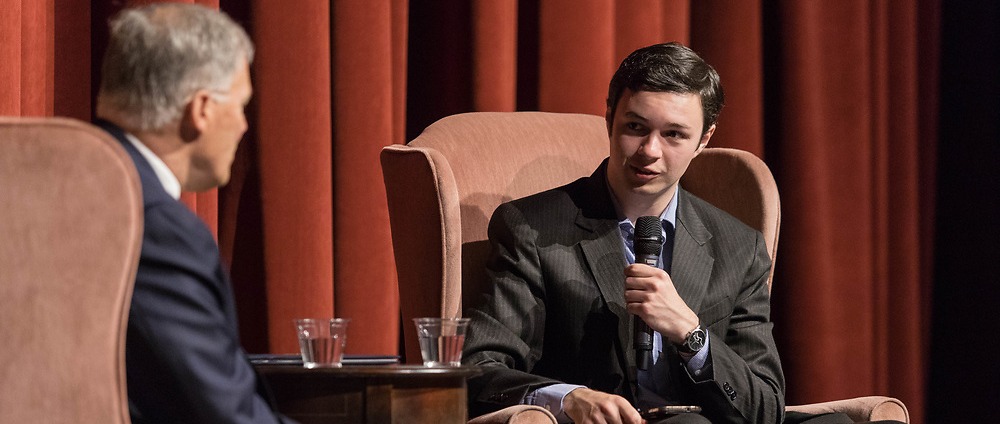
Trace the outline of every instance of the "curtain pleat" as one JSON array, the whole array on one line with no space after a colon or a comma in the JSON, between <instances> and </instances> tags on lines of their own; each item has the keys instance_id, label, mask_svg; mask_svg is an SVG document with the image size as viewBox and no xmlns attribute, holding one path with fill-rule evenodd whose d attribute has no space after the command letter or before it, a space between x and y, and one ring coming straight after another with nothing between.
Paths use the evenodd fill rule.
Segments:
<instances>
[{"instance_id":1,"label":"curtain pleat","mask_svg":"<svg viewBox=\"0 0 1000 424\"><path fill-rule=\"evenodd\" d=\"M391 22L392 44L392 105L393 117L392 126L393 130L392 143L401 144L406 142L407 116L406 104L407 90L407 80L408 54L407 45L409 25L409 10L408 0L392 0Z\"/></svg>"},{"instance_id":2,"label":"curtain pleat","mask_svg":"<svg viewBox=\"0 0 1000 424\"><path fill-rule=\"evenodd\" d=\"M628 54L637 49L652 44L670 41L677 41L689 45L690 35L690 2L686 0L633 0L616 2L614 20L615 30L614 37L615 43L613 71Z\"/></svg>"},{"instance_id":3,"label":"curtain pleat","mask_svg":"<svg viewBox=\"0 0 1000 424\"><path fill-rule=\"evenodd\" d=\"M378 153L383 146L407 141L436 119L460 112L531 110L604 114L608 80L624 56L639 46L674 40L690 45L721 73L727 103L711 146L742 148L763 157L775 174L781 195L783 220L772 300L776 335L788 383L788 403L796 404L875 394L901 397L918 423L924 415L934 247L935 165L938 118L938 0L841 1L607 0L492 0L281 2L258 0L187 0L226 11L249 30L259 49L251 72L256 93L248 110L250 128L236 155L230 185L202 194L185 193L182 200L216 232L224 260L229 263L238 304L243 342L249 352L296 352L292 318L335 315L352 319L349 352L398 354L400 321L395 270ZM0 115L90 117L106 35L106 19L125 5L147 4L154 0L115 2L87 0L7 0L0 3Z\"/></svg>"},{"instance_id":4,"label":"curtain pleat","mask_svg":"<svg viewBox=\"0 0 1000 424\"><path fill-rule=\"evenodd\" d=\"M614 55L614 3L610 0L596 0L584 2L573 0L549 0L540 3L538 108L544 111L586 113L603 116L606 110L607 84L618 64Z\"/></svg>"},{"instance_id":5,"label":"curtain pleat","mask_svg":"<svg viewBox=\"0 0 1000 424\"><path fill-rule=\"evenodd\" d=\"M374 0L361 3L333 2L333 111L335 124L333 138L334 197L336 304L338 315L352 318L351 331L355 335L348 344L347 351L370 353L397 353L399 336L398 299L385 193L379 162L381 147L394 143L395 127L394 82L398 81L393 74L393 2L389 0Z\"/></svg>"},{"instance_id":6,"label":"curtain pleat","mask_svg":"<svg viewBox=\"0 0 1000 424\"><path fill-rule=\"evenodd\" d=\"M699 23L691 27L691 46L722 75L726 103L717 125L717 129L709 146L736 148L749 151L765 159L763 132L763 82L765 67L763 60L762 30L761 25L762 16L760 0L750 0L735 2L720 0L696 1L691 7L691 21Z\"/></svg>"},{"instance_id":7,"label":"curtain pleat","mask_svg":"<svg viewBox=\"0 0 1000 424\"><path fill-rule=\"evenodd\" d=\"M516 110L517 54L517 2L505 0L484 0L472 3L471 19L473 27L473 55L472 59L473 77L472 93L473 101L472 109L476 111L512 111Z\"/></svg>"},{"instance_id":8,"label":"curtain pleat","mask_svg":"<svg viewBox=\"0 0 1000 424\"><path fill-rule=\"evenodd\" d=\"M831 392L855 396L874 391L875 362L874 291L872 199L872 117L868 12L861 2L841 2L836 5L817 2L789 2L776 36L795 40L781 46L779 68L784 71L777 96L782 100L774 122L776 140L781 140L777 161L770 164L776 171L783 204L782 227L774 289L777 307L784 324L777 333L789 387L796 387L788 394L789 402L815 401ZM838 55L826 54L832 51L844 52ZM853 360L859 356L869 360Z\"/></svg>"},{"instance_id":9,"label":"curtain pleat","mask_svg":"<svg viewBox=\"0 0 1000 424\"><path fill-rule=\"evenodd\" d=\"M23 48L21 33L21 0L11 0L0 3L0 115L21 115L21 72L22 67L21 52Z\"/></svg>"},{"instance_id":10,"label":"curtain pleat","mask_svg":"<svg viewBox=\"0 0 1000 424\"><path fill-rule=\"evenodd\" d=\"M257 109L255 126L259 165L264 267L266 290L269 348L276 352L296 352L298 347L291 320L300 317L346 316L334 309L333 176L332 150L330 8L325 2L302 2L293 7L281 2L261 1L252 3L252 26L257 48L253 74ZM362 338L359 333L352 331L348 335L352 342Z\"/></svg>"},{"instance_id":11,"label":"curtain pleat","mask_svg":"<svg viewBox=\"0 0 1000 424\"><path fill-rule=\"evenodd\" d=\"M887 107L883 116L887 128L885 138L888 148L885 157L888 175L886 189L889 205L885 218L886 222L888 262L885 308L882 315L886 344L882 360L886 363L885 392L897 394L903 399L922 399L927 378L926 373L912 371L925 369L929 353L925 343L928 338L925 323L930 314L923 302L925 297L922 255L925 243L931 245L930 240L922 238L922 215L929 214L928 209L922 207L924 196L933 199L926 180L921 179L921 152L934 143L925 143L927 135L921 132L921 108L922 100L921 73L935 67L924 67L919 56L921 23L918 8L908 1L898 0L887 3L889 10L881 18L880 24L888 30L887 41L882 47L888 63L883 82L889 88L886 99ZM917 417L924 417L925 409L923 402L914 402L910 410Z\"/></svg>"},{"instance_id":12,"label":"curtain pleat","mask_svg":"<svg viewBox=\"0 0 1000 424\"><path fill-rule=\"evenodd\" d=\"M20 85L21 89L21 115L26 116L50 116L53 112L53 100L54 60L53 47L54 33L53 29L54 13L53 0L36 0L22 3L21 52L21 60L22 68Z\"/></svg>"},{"instance_id":13,"label":"curtain pleat","mask_svg":"<svg viewBox=\"0 0 1000 424\"><path fill-rule=\"evenodd\" d=\"M857 1L836 3L790 2L777 13L769 37L786 41L770 43L779 79L770 81L769 129L765 140L782 195L783 221L774 289L778 340L789 386L788 401L798 403L887 392L904 400L916 418L923 415L923 374L911 371L925 366L920 324L927 311L921 303L920 252L920 202L917 73L922 68L916 56L916 7L907 4Z\"/></svg>"},{"instance_id":14,"label":"curtain pleat","mask_svg":"<svg viewBox=\"0 0 1000 424\"><path fill-rule=\"evenodd\" d=\"M52 50L54 58L53 87L54 99L53 114L57 116L66 116L82 120L89 120L91 116L91 48L91 9L88 1L82 0L60 1L54 9L54 27L59 29L52 32L53 42Z\"/></svg>"}]
</instances>

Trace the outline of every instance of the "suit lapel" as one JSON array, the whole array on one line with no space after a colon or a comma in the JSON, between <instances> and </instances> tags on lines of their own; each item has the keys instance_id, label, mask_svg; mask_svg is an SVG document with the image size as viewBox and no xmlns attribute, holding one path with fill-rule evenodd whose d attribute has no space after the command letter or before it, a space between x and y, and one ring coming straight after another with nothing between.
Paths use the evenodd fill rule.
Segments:
<instances>
[{"instance_id":1,"label":"suit lapel","mask_svg":"<svg viewBox=\"0 0 1000 424\"><path fill-rule=\"evenodd\" d=\"M702 301L706 292L714 261L713 253L708 249L707 241L713 236L705 226L690 202L690 194L678 187L678 209L675 232L673 256L671 267L671 278L679 295L693 311L699 312Z\"/></svg>"},{"instance_id":2,"label":"suit lapel","mask_svg":"<svg viewBox=\"0 0 1000 424\"><path fill-rule=\"evenodd\" d=\"M626 264L617 218L606 183L606 173L607 159L589 178L581 195L582 199L577 204L581 206L575 224L591 235L582 238L579 244L589 269L594 278L602 297L612 313L619 318L619 339L623 346L630 346L631 334L632 329L625 309L623 271Z\"/></svg>"},{"instance_id":3,"label":"suit lapel","mask_svg":"<svg viewBox=\"0 0 1000 424\"><path fill-rule=\"evenodd\" d=\"M630 346L632 330L631 320L625 308L623 272L625 261L618 228L615 222L605 222L594 230L599 235L595 238L581 241L580 246L590 271L594 277L600 292L609 309L618 319L618 330L619 342L621 346Z\"/></svg>"},{"instance_id":4,"label":"suit lapel","mask_svg":"<svg viewBox=\"0 0 1000 424\"><path fill-rule=\"evenodd\" d=\"M619 356L620 365L630 383L626 389L634 390L635 379L634 358L631 353L633 325L632 315L626 311L624 297L624 277L623 270L626 264L617 218L606 184L606 159L589 179L582 194L583 201L578 202L581 208L576 220L576 225L591 235L581 238L579 246L587 266L595 281L601 295L610 312L616 316L618 323L616 350Z\"/></svg>"}]
</instances>

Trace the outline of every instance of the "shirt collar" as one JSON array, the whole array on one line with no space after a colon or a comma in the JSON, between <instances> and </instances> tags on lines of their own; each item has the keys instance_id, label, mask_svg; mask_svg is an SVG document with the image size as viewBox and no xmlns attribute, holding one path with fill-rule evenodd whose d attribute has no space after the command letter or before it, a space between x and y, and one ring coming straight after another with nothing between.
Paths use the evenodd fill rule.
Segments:
<instances>
[{"instance_id":1,"label":"shirt collar","mask_svg":"<svg viewBox=\"0 0 1000 424\"><path fill-rule=\"evenodd\" d=\"M660 217L661 221L667 222L673 227L675 227L678 201L678 193L680 189L679 183L665 209L661 212ZM627 224L628 228L634 228L634 224L625 217L622 211L617 199L611 190L610 186L606 181L606 185L619 220L619 226L621 227Z\"/></svg>"},{"instance_id":2,"label":"shirt collar","mask_svg":"<svg viewBox=\"0 0 1000 424\"><path fill-rule=\"evenodd\" d=\"M668 271L672 260L672 251L673 237L675 226L679 187L678 186L663 212L659 216L661 223L661 234L664 238L665 242L660 255L657 266ZM621 240L623 244L626 263L631 263L635 262L634 244L635 228L633 223L621 213L621 209L609 186L608 188L612 202L620 219L618 223Z\"/></svg>"},{"instance_id":3,"label":"shirt collar","mask_svg":"<svg viewBox=\"0 0 1000 424\"><path fill-rule=\"evenodd\" d=\"M137 138L131 134L125 133L126 139L135 147L151 166L163 188L170 196L176 200L180 199L181 189L179 181L166 164L162 160Z\"/></svg>"}]
</instances>

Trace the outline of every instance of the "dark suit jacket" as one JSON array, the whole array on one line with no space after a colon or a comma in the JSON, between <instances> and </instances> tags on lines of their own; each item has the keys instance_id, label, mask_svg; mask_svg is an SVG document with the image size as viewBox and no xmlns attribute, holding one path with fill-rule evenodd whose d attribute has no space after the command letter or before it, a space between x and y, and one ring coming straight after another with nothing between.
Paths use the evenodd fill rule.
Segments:
<instances>
[{"instance_id":1,"label":"dark suit jacket","mask_svg":"<svg viewBox=\"0 0 1000 424\"><path fill-rule=\"evenodd\" d=\"M471 320L463 363L483 366L483 374L470 380L470 411L476 415L519 403L526 394L540 387L561 382L580 385L623 396L635 403L636 382L632 344L632 316L625 310L623 269L626 265L616 213L606 185L606 160L590 178L583 178L568 185L500 205L490 221L489 234L492 249L487 268L493 286L480 303L465 310ZM670 364L668 400L673 403L699 405L711 422L741 422L780 423L784 411L784 380L772 334L767 281L771 263L761 235L729 215L680 189L671 272L676 289L711 334L708 376L693 380L671 344L664 347L664 358Z\"/></svg>"},{"instance_id":2,"label":"dark suit jacket","mask_svg":"<svg viewBox=\"0 0 1000 424\"><path fill-rule=\"evenodd\" d=\"M215 240L203 222L184 205L167 194L147 161L127 139L121 129L108 122L97 123L119 140L133 159L142 183L145 220L143 243L129 316L126 341L126 371L130 412L134 423L278 423L282 420L273 410L266 391L251 366L239 342L234 298Z\"/></svg>"}]
</instances>

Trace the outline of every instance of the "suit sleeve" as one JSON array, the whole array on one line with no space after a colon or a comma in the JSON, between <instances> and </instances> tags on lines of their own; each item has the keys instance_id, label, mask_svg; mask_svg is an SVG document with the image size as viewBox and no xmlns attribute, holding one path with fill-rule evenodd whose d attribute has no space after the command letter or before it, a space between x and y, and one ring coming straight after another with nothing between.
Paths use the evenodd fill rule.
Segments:
<instances>
[{"instance_id":1,"label":"suit sleeve","mask_svg":"<svg viewBox=\"0 0 1000 424\"><path fill-rule=\"evenodd\" d=\"M771 264L761 235L756 233L755 245L748 260L749 266L737 293L732 313L722 322L709 323L703 322L711 333L709 352L710 376L693 377L685 367L680 367L690 391L691 399L704 408L703 414L713 422L752 423L779 423L783 420L784 402L784 380L772 332L773 324L770 320L770 299L768 287L768 280Z\"/></svg>"},{"instance_id":2,"label":"suit sleeve","mask_svg":"<svg viewBox=\"0 0 1000 424\"><path fill-rule=\"evenodd\" d=\"M147 208L146 231L129 320L126 351L129 400L133 415L138 414L141 422L238 423L280 423L281 419L257 390L257 377L247 360L237 337L231 289L219 263L218 249L206 228L160 208Z\"/></svg>"},{"instance_id":3,"label":"suit sleeve","mask_svg":"<svg viewBox=\"0 0 1000 424\"><path fill-rule=\"evenodd\" d=\"M487 272L491 289L478 304L466 309L466 313L471 320L463 357L463 364L481 366L482 374L469 380L470 413L475 416L518 404L532 390L560 382L530 374L535 362L541 357L545 324L545 293L535 241L536 235L516 208L504 203L496 210L489 226L491 252L487 264Z\"/></svg>"}]
</instances>

